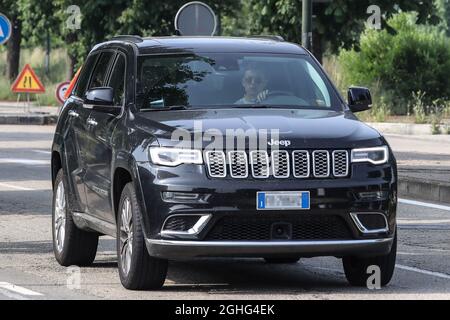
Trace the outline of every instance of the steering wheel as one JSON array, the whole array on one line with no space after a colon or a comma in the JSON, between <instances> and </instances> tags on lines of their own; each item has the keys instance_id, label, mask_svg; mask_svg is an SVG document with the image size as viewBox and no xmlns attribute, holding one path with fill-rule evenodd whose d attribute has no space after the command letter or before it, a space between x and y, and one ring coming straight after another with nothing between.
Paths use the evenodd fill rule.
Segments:
<instances>
[{"instance_id":1,"label":"steering wheel","mask_svg":"<svg viewBox=\"0 0 450 320\"><path fill-rule=\"evenodd\" d=\"M276 96L293 96L293 94L291 92L279 90L272 90L274 91L269 91L264 100L268 100L266 99Z\"/></svg>"},{"instance_id":2,"label":"steering wheel","mask_svg":"<svg viewBox=\"0 0 450 320\"><path fill-rule=\"evenodd\" d=\"M279 90L275 90L273 91L269 91L269 92L266 97L261 101L266 101L270 99L270 98L281 97L290 97L290 101L286 104L301 105L305 106L310 105L307 101L294 95L292 92ZM280 102L278 102L273 101L277 104Z\"/></svg>"}]
</instances>

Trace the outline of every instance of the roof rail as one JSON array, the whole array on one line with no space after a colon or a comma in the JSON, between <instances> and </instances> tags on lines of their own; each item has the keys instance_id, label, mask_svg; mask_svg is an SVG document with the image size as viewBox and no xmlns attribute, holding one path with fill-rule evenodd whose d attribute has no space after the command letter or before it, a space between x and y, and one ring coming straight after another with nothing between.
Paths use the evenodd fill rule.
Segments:
<instances>
[{"instance_id":1,"label":"roof rail","mask_svg":"<svg viewBox=\"0 0 450 320\"><path fill-rule=\"evenodd\" d=\"M285 41L284 38L278 35L252 35L247 37L252 38L258 38L272 40L277 41L281 41L279 42Z\"/></svg>"},{"instance_id":2,"label":"roof rail","mask_svg":"<svg viewBox=\"0 0 450 320\"><path fill-rule=\"evenodd\" d=\"M134 43L143 42L143 40L140 36L136 35L117 35L112 37L111 40L116 40L132 42Z\"/></svg>"}]
</instances>

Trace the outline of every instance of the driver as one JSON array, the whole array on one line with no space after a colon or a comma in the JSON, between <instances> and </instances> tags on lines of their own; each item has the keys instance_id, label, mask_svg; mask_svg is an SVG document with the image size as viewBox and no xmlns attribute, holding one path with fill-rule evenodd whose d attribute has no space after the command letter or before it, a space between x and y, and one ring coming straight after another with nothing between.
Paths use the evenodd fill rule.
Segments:
<instances>
[{"instance_id":1,"label":"driver","mask_svg":"<svg viewBox=\"0 0 450 320\"><path fill-rule=\"evenodd\" d=\"M235 104L251 104L260 103L265 100L269 92L266 88L268 82L266 77L262 71L258 69L254 68L250 68L245 71L244 76L242 80L242 84L245 90L244 97L235 102Z\"/></svg>"}]
</instances>

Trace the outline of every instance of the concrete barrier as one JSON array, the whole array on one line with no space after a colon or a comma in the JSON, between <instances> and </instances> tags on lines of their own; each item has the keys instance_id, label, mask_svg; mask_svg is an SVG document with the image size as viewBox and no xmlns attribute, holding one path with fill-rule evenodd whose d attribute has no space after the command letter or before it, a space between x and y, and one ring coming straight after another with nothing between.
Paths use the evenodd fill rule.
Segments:
<instances>
[{"instance_id":1,"label":"concrete barrier","mask_svg":"<svg viewBox=\"0 0 450 320\"><path fill-rule=\"evenodd\" d=\"M377 123L369 122L368 125L385 134L390 134L413 135L432 135L432 126L429 124L423 124L401 123Z\"/></svg>"},{"instance_id":2,"label":"concrete barrier","mask_svg":"<svg viewBox=\"0 0 450 320\"><path fill-rule=\"evenodd\" d=\"M0 114L0 125L4 124L13 125L47 125L56 124L57 120L57 115L28 114L12 115L4 115Z\"/></svg>"},{"instance_id":3,"label":"concrete barrier","mask_svg":"<svg viewBox=\"0 0 450 320\"><path fill-rule=\"evenodd\" d=\"M403 176L399 176L398 189L398 193L400 197L405 197L411 199L416 199L425 201L440 202L450 204L450 180L448 183L422 180L417 179Z\"/></svg>"}]
</instances>

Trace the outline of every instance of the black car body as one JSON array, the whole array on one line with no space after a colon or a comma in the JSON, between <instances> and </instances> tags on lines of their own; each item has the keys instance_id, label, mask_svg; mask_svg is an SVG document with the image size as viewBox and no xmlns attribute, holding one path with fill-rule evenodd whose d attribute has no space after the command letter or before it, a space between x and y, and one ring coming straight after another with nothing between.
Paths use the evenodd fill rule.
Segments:
<instances>
[{"instance_id":1,"label":"black car body","mask_svg":"<svg viewBox=\"0 0 450 320\"><path fill-rule=\"evenodd\" d=\"M358 120L351 111L367 110L371 95L363 88L350 88L348 104L344 101L311 54L298 45L268 38L171 37L141 39L137 37L123 36L95 46L87 58L75 88L60 113L52 148L52 177L55 193L54 210L58 211L57 181L59 171L67 205L63 240L58 237L58 214L54 212L55 255L61 264L88 264L94 259L98 236L104 234L117 237L119 261L124 253L127 240L138 251L146 248L149 257L139 262L133 255L125 272L121 271L121 282L128 288L159 287L163 282L168 259L219 256L265 257L268 262L295 262L299 257L330 256L343 257L347 277L352 284L365 285L367 265L378 264L382 270L382 283L386 284L392 276L396 237L397 174L395 158L385 139L375 130ZM143 83L177 65L177 76L189 77L193 87L204 80L193 80L192 70L180 72L177 60L165 65L166 58L187 59L191 65L210 64L212 73L219 76L237 68L233 60L221 62L221 54L248 54L249 59L264 62L273 55L280 57L300 57L316 70L313 77L320 74L319 87L329 93L326 100L316 99L318 107L298 107L276 103L253 105L216 105L207 101L198 106L186 104L196 94L193 88L186 99L182 86L165 85L153 90L163 99L157 99L140 93ZM279 130L279 137L269 137L265 144L267 150L256 153L246 139L241 149L230 155L225 150L207 151L207 141L195 138L211 129L222 132L229 130ZM151 148L177 148L172 135L177 129L193 138L191 147L200 151L201 162L164 165L152 161ZM122 209L124 187L129 184L133 193L130 197L134 232L120 240L119 216L128 209ZM259 208L258 197L260 193L275 204L305 196L307 208ZM210 99L239 90L240 82L231 81L231 85L212 94L201 90L196 99ZM72 228L82 235L79 246L92 247L90 255L70 252ZM158 279L132 280L132 272L161 274ZM172 161L181 154L172 155L164 149L154 156L162 162L167 157ZM157 58L162 60L154 65L145 61ZM278 199L277 192L288 197ZM177 93L164 98L168 91ZM144 271L139 263L147 263ZM332 108L321 107L328 102ZM193 55L202 59L187 58Z\"/></svg>"}]
</instances>

